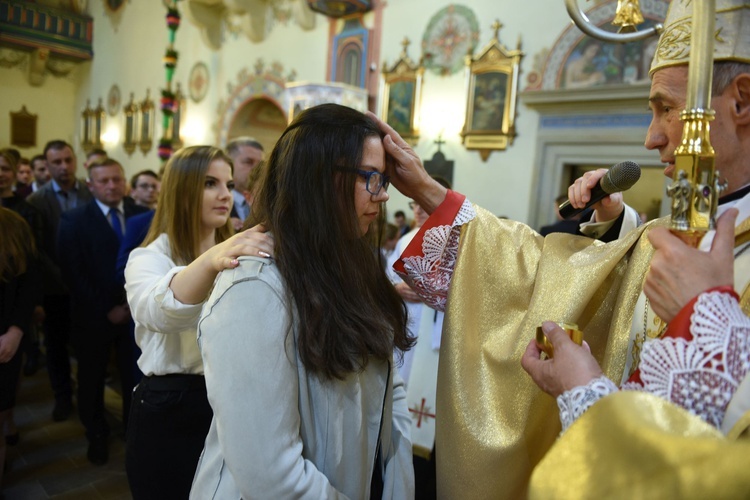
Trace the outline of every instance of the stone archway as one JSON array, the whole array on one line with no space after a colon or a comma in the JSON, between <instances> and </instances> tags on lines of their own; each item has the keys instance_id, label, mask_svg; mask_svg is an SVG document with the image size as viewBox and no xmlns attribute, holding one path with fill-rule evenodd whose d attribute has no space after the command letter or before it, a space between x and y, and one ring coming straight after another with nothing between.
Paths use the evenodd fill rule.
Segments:
<instances>
[{"instance_id":1,"label":"stone archway","mask_svg":"<svg viewBox=\"0 0 750 500\"><path fill-rule=\"evenodd\" d=\"M273 122L271 106L279 111L284 120L283 131L288 121L287 116L290 104L290 100L285 84L295 78L293 72L287 77L282 76L283 69L277 62L268 69L264 70L263 63L259 60L253 73L243 69L238 75L236 86L230 83L228 87L230 95L227 100L219 102L218 111L219 119L215 126L216 144L220 147L225 147L229 139L243 134L235 133L240 124L250 119L253 127L258 127L264 120ZM271 144L262 143L270 151L281 132L280 131Z\"/></svg>"}]
</instances>

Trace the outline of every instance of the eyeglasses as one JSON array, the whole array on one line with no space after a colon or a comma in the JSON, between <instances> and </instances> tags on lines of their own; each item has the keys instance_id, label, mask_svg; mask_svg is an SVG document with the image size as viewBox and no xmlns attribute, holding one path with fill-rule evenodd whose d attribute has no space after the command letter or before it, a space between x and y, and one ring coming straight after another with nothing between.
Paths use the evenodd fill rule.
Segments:
<instances>
[{"instance_id":1,"label":"eyeglasses","mask_svg":"<svg viewBox=\"0 0 750 500\"><path fill-rule=\"evenodd\" d=\"M366 185L366 190L372 195L378 195L382 189L387 190L390 184L390 178L389 176L376 171L368 171L357 169L339 168L339 170L358 174L365 179Z\"/></svg>"}]
</instances>

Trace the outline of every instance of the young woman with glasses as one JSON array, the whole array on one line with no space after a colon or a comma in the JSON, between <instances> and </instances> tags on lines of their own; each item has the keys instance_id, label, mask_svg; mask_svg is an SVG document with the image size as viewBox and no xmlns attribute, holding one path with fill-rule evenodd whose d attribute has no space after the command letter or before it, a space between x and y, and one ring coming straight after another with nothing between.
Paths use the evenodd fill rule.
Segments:
<instances>
[{"instance_id":1,"label":"young woman with glasses","mask_svg":"<svg viewBox=\"0 0 750 500\"><path fill-rule=\"evenodd\" d=\"M144 376L134 392L127 434L126 469L133 499L183 499L187 497L212 416L203 376L204 368L196 339L196 332L202 307L220 270L235 268L240 255L272 255L272 240L258 226L233 236L229 217L232 205L232 164L230 158L216 147L198 146L179 150L166 165L161 191L154 218L142 247L133 250L125 267L126 289L135 328L136 341L143 352L137 362Z\"/></svg>"},{"instance_id":2,"label":"young woman with glasses","mask_svg":"<svg viewBox=\"0 0 750 500\"><path fill-rule=\"evenodd\" d=\"M412 498L413 494L409 413L405 403L403 385L392 360L394 346L406 351L413 342L407 333L405 307L383 272L369 227L384 215L380 205L387 200L386 158L378 125L371 118L344 106L326 104L305 110L284 132L269 158L251 216L260 221L274 234L275 258L242 257L238 267L221 273L199 323L199 341L204 362L208 395L214 415L190 498Z\"/></svg>"}]
</instances>

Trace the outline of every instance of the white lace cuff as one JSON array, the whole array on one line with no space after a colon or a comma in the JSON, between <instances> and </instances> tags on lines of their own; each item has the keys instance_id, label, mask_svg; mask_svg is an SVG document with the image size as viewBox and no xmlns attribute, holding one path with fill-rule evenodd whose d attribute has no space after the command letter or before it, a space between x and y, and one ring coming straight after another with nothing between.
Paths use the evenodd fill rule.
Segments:
<instances>
[{"instance_id":1,"label":"white lace cuff","mask_svg":"<svg viewBox=\"0 0 750 500\"><path fill-rule=\"evenodd\" d=\"M607 395L618 391L617 386L609 379L603 375L592 380L586 386L579 386L563 393L557 397L557 402L560 413L560 418L563 432L585 412L590 407L600 399Z\"/></svg>"},{"instance_id":2,"label":"white lace cuff","mask_svg":"<svg viewBox=\"0 0 750 500\"><path fill-rule=\"evenodd\" d=\"M448 291L457 260L460 232L461 226L476 218L476 212L470 202L466 198L451 225L439 225L426 229L421 244L421 253L410 257L402 257L406 274L401 276L417 293L428 306L438 311L445 311Z\"/></svg>"}]
</instances>

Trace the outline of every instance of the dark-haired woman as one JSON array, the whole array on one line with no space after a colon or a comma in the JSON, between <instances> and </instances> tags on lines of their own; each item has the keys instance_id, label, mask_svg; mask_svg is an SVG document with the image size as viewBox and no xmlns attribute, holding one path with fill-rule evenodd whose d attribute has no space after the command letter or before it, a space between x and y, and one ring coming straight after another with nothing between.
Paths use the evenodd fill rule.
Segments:
<instances>
[{"instance_id":1,"label":"dark-haired woman","mask_svg":"<svg viewBox=\"0 0 750 500\"><path fill-rule=\"evenodd\" d=\"M126 467L132 495L136 499L186 499L212 416L207 398L200 353L196 341L196 331L200 312L219 271L237 266L236 257L250 253L268 255L273 252L271 239L256 228L234 235L229 218L232 205L232 162L221 150L206 145L181 149L167 163L154 219L142 247L131 252L125 271L127 296L135 326L136 340L142 352L137 362L144 376L134 392L128 429Z\"/></svg>"},{"instance_id":2,"label":"dark-haired woman","mask_svg":"<svg viewBox=\"0 0 750 500\"><path fill-rule=\"evenodd\" d=\"M198 328L209 399L215 413L190 498L413 498L409 412L405 403L403 385L393 364L393 348L406 350L413 344L407 333L405 307L384 274L368 234L371 224L383 214L380 205L388 199L385 154L379 129L373 120L350 108L329 104L307 109L283 133L266 164L260 191L253 205L253 216L274 234L276 260L253 257L240 258L239 267L221 274L205 308Z\"/></svg>"},{"instance_id":3,"label":"dark-haired woman","mask_svg":"<svg viewBox=\"0 0 750 500\"><path fill-rule=\"evenodd\" d=\"M29 331L33 310L39 299L37 295L40 285L36 262L36 250L31 230L21 216L8 209L0 208L0 226L2 233L0 240L0 430L8 417L15 403L21 364L21 353L19 345L24 334ZM0 435L0 485L2 480L5 461L6 441Z\"/></svg>"}]
</instances>

